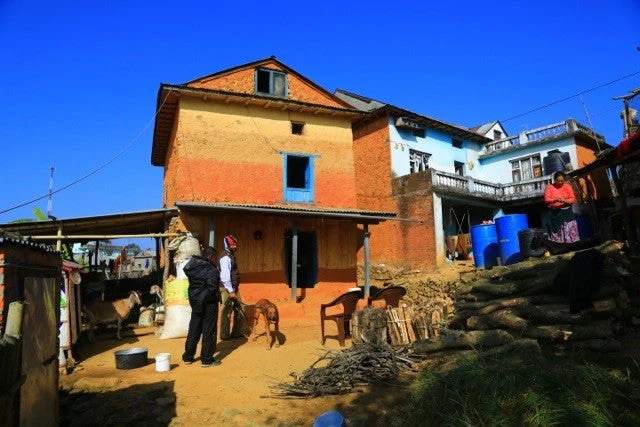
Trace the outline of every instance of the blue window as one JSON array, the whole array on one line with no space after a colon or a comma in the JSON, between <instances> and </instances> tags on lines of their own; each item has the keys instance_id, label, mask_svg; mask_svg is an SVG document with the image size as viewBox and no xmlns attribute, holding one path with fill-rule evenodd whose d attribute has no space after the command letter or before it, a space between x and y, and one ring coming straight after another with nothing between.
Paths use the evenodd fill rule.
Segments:
<instances>
[{"instance_id":1,"label":"blue window","mask_svg":"<svg viewBox=\"0 0 640 427\"><path fill-rule=\"evenodd\" d=\"M312 203L314 190L313 181L313 158L309 156L294 154L284 154L284 200L289 202L304 203Z\"/></svg>"},{"instance_id":2,"label":"blue window","mask_svg":"<svg viewBox=\"0 0 640 427\"><path fill-rule=\"evenodd\" d=\"M257 68L255 76L255 87L256 93L261 94L274 96L283 98L287 96L287 83L286 74L278 71L267 69L263 69Z\"/></svg>"}]
</instances>

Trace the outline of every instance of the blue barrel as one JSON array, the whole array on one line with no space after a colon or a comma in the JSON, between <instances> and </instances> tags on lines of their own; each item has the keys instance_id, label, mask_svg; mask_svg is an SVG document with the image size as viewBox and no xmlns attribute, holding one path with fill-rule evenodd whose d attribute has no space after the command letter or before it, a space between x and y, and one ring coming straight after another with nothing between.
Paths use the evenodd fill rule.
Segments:
<instances>
[{"instance_id":1,"label":"blue barrel","mask_svg":"<svg viewBox=\"0 0 640 427\"><path fill-rule=\"evenodd\" d=\"M524 258L520 252L518 232L524 229L528 229L528 220L526 214L511 214L496 218L495 223L497 232L499 253L502 265L509 265L523 260Z\"/></svg>"},{"instance_id":2,"label":"blue barrel","mask_svg":"<svg viewBox=\"0 0 640 427\"><path fill-rule=\"evenodd\" d=\"M483 224L481 225L476 225L471 227L471 236L472 250L474 258L474 263L477 268L482 268L489 269L498 265L497 261L498 253L498 238L495 224Z\"/></svg>"}]
</instances>

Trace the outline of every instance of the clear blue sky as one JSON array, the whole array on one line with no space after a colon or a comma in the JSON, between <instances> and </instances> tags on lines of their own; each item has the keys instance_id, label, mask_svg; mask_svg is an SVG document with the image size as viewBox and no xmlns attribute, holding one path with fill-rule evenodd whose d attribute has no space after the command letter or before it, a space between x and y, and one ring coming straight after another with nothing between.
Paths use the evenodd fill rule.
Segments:
<instances>
[{"instance_id":1,"label":"clear blue sky","mask_svg":"<svg viewBox=\"0 0 640 427\"><path fill-rule=\"evenodd\" d=\"M137 211L162 207L162 169L149 163L157 91L160 83L178 83L272 55L330 91L341 88L466 127L514 116L640 70L640 2L636 0L598 1L548 1L524 2L325 1L311 7L304 2L190 2L72 1L64 2L0 0L0 73L4 96L0 106L3 184L0 193L0 212L48 193L50 165L55 165L54 189L59 189L103 165L128 146L127 151L99 172L53 197L53 215L62 218ZM582 96L595 128L614 146L621 140L620 102L611 99L640 86L640 73ZM588 125L582 101L576 98L504 123L510 134L573 117ZM47 198L0 215L0 223L31 217L34 205L46 212Z\"/></svg>"}]
</instances>

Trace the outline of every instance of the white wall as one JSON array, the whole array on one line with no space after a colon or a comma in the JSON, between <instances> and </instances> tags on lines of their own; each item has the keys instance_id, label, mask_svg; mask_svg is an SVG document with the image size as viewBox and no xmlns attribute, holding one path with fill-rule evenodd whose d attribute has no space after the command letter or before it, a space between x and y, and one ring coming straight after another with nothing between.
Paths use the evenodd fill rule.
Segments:
<instances>
[{"instance_id":1,"label":"white wall","mask_svg":"<svg viewBox=\"0 0 640 427\"><path fill-rule=\"evenodd\" d=\"M508 183L512 182L511 166L510 161L521 158L539 154L542 162L547 155L548 151L557 149L563 152L569 152L572 165L574 169L578 167L576 147L573 136L538 145L534 144L531 146L523 145L521 149L493 156L492 157L480 160L480 168L477 178L483 180L496 183Z\"/></svg>"},{"instance_id":2,"label":"white wall","mask_svg":"<svg viewBox=\"0 0 640 427\"><path fill-rule=\"evenodd\" d=\"M504 138L508 137L508 135L505 130L498 121L482 136L485 136L491 139L494 139L494 130L499 130L502 134L502 138Z\"/></svg>"},{"instance_id":3,"label":"white wall","mask_svg":"<svg viewBox=\"0 0 640 427\"><path fill-rule=\"evenodd\" d=\"M392 171L396 177L410 174L409 150L411 149L432 154L429 160L429 168L454 173L454 161L465 163L465 174L476 178L479 170L477 157L481 151L481 144L456 137L455 138L463 141L462 148L455 148L452 144L452 136L441 131L430 128L425 128L425 138L414 136L412 131L395 128L394 118L390 116L389 123L390 143ZM469 162L473 162L473 167L469 167Z\"/></svg>"}]
</instances>

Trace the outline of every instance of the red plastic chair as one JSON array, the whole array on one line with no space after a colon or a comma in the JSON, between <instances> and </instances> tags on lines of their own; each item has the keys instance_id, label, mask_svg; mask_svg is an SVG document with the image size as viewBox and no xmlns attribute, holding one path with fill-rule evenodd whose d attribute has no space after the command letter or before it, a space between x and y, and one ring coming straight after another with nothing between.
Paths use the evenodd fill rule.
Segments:
<instances>
[{"instance_id":1,"label":"red plastic chair","mask_svg":"<svg viewBox=\"0 0 640 427\"><path fill-rule=\"evenodd\" d=\"M342 347L345 347L345 338L350 335L350 320L359 300L364 296L361 290L358 291L352 291L341 295L333 301L327 304L321 304L320 312L321 318L322 345L326 342L325 330L325 320L335 321L338 329L338 339ZM326 314L326 309L337 306L342 305L343 309L341 313L329 315Z\"/></svg>"},{"instance_id":2,"label":"red plastic chair","mask_svg":"<svg viewBox=\"0 0 640 427\"><path fill-rule=\"evenodd\" d=\"M388 306L397 308L401 299L406 293L406 288L399 286L391 286L382 289L372 296L368 298L367 303L368 306L371 306L373 301L380 300L385 300L385 308Z\"/></svg>"}]
</instances>

